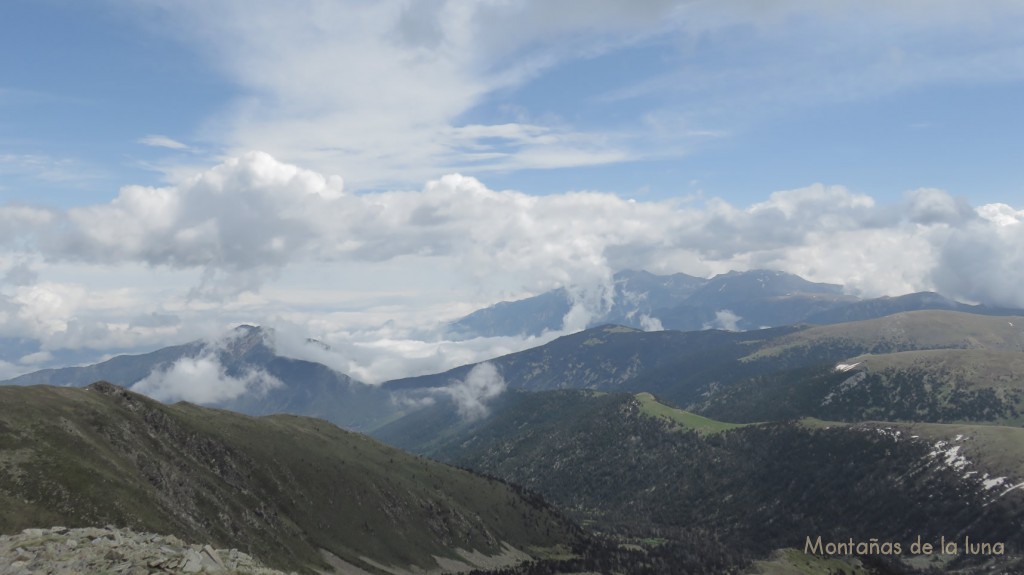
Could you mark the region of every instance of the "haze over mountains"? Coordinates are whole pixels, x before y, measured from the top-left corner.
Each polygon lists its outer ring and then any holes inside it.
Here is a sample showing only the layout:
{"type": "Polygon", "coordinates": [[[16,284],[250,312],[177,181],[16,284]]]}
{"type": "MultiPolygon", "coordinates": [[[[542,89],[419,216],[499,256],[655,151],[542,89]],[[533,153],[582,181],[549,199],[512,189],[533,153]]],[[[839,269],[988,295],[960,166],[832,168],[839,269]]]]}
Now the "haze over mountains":
{"type": "MultiPolygon", "coordinates": [[[[213,340],[202,340],[138,355],[124,355],[90,366],[40,370],[1,382],[18,385],[41,384],[83,386],[102,379],[166,401],[185,400],[257,415],[285,412],[321,417],[351,429],[369,429],[435,398],[438,393],[463,397],[470,410],[485,395],[499,393],[506,386],[519,389],[545,389],[565,387],[606,388],[613,385],[642,391],[625,380],[664,379],[656,371],[700,360],[701,369],[687,368],[693,381],[722,368],[713,354],[723,354],[735,363],[743,355],[741,347],[790,331],[742,332],[769,326],[847,322],[919,309],[954,310],[977,314],[1008,315],[1016,310],[962,304],[932,293],[862,300],[842,293],[842,286],[809,282],[791,274],[761,270],[723,274],[707,279],[680,274],[665,276],[629,270],[616,273],[613,293],[608,294],[606,313],[589,318],[589,324],[612,323],[641,330],[680,330],[662,335],[615,336],[614,331],[595,336],[578,333],[530,350],[494,360],[502,381],[466,383],[472,364],[437,374],[367,385],[336,369],[345,363],[344,353],[314,340],[282,339],[273,328],[241,326],[213,340]],[[521,362],[526,360],[531,377],[520,377],[521,362]],[[544,371],[563,364],[566,373],[544,371]],[[596,345],[608,338],[623,345],[596,345]],[[415,393],[394,393],[409,388],[424,388],[415,393]]],[[[535,335],[559,330],[576,311],[567,291],[557,290],[519,301],[502,303],[478,311],[450,325],[449,332],[463,338],[535,335]]],[[[696,400],[675,383],[668,399],[686,405],[696,400]]],[[[850,355],[868,352],[873,348],[865,344],[842,350],[850,355]]],[[[762,374],[741,363],[736,363],[737,373],[762,374]]],[[[659,391],[665,384],[654,381],[648,390],[659,391]]],[[[845,356],[832,354],[829,361],[841,361],[845,356]]]]}
{"type": "MultiPolygon", "coordinates": [[[[552,339],[532,348],[437,372],[368,384],[335,370],[341,352],[315,340],[282,339],[271,327],[240,326],[221,337],[113,359],[90,366],[43,370],[2,383],[33,387],[8,392],[8,418],[26,417],[25,409],[101,410],[50,428],[53,417],[22,439],[37,443],[63,438],[57,429],[93,429],[80,435],[91,446],[113,441],[126,474],[148,448],[123,450],[145,434],[165,434],[151,422],[169,417],[189,426],[208,420],[201,433],[229,434],[228,452],[257,457],[237,434],[292,422],[302,432],[281,442],[306,441],[322,420],[273,416],[254,419],[179,403],[167,407],[111,385],[115,384],[169,403],[184,400],[254,415],[290,413],[321,418],[406,450],[529,488],[584,528],[578,532],[555,513],[512,529],[531,544],[510,544],[536,560],[515,573],[629,572],[634,573],[904,573],[1013,571],[1024,567],[1024,436],[1024,311],[961,304],[931,293],[863,300],[843,293],[841,286],[814,283],[779,272],[755,271],[700,278],[621,272],[607,300],[607,312],[589,321],[617,320],[552,339]],[[830,542],[871,537],[907,546],[916,537],[964,541],[964,550],[948,555],[807,552],[807,536],[830,542]],[[127,417],[131,437],[109,433],[108,418],[127,417]],[[968,553],[967,540],[988,542],[988,553],[968,553]],[[545,542],[560,548],[559,552],[530,551],[545,542]],[[691,330],[664,329],[673,323],[700,326],[691,330]],[[88,387],[93,393],[38,385],[88,387]]],[[[568,293],[558,291],[477,311],[449,327],[467,337],[545,333],[581,318],[568,293]]],[[[33,503],[8,517],[9,525],[77,517],[94,522],[99,515],[82,515],[80,485],[46,483],[43,462],[26,467],[12,439],[0,456],[31,482],[0,486],[0,491],[33,503]],[[23,493],[38,482],[72,494],[64,511],[56,512],[23,493]]],[[[188,519],[141,518],[136,528],[173,531],[226,541],[272,536],[271,531],[214,530],[195,514],[188,519]]],[[[456,561],[471,548],[526,559],[470,532],[469,521],[461,535],[416,543],[456,561]]],[[[315,564],[318,535],[307,529],[297,536],[302,557],[267,550],[271,565],[315,564]]],[[[425,529],[437,534],[435,511],[445,517],[450,504],[431,504],[419,494],[401,504],[386,492],[370,506],[428,507],[425,529]]],[[[429,560],[419,547],[376,550],[390,563],[425,565],[429,560]]],[[[183,464],[174,441],[162,443],[153,469],[183,469],[183,464]]],[[[150,487],[171,476],[162,472],[143,477],[130,491],[143,502],[150,487]]],[[[330,553],[375,574],[382,571],[347,547],[330,553]]],[[[215,468],[210,491],[239,482],[230,469],[215,468]]],[[[412,489],[421,482],[412,460],[397,477],[412,489]]],[[[329,430],[333,442],[356,437],[329,430]]],[[[470,520],[480,512],[456,511],[470,520]]],[[[294,490],[308,480],[295,476],[294,490]]],[[[73,465],[94,465],[72,457],[73,465]]]]}
{"type": "Polygon", "coordinates": [[[255,565],[303,575],[1014,575],[1024,573],[1024,187],[1021,169],[1024,2],[797,0],[254,1],[7,1],[0,13],[0,294],[0,575],[261,574],[255,565]]]}

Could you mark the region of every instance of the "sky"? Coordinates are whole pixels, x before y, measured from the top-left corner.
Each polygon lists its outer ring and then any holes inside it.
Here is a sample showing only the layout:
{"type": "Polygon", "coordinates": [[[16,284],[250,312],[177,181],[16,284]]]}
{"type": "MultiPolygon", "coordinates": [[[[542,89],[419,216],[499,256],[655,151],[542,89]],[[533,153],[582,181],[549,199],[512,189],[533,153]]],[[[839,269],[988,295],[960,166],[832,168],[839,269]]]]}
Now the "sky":
{"type": "Polygon", "coordinates": [[[337,1],[9,0],[0,7],[0,335],[9,345],[0,360],[0,377],[127,350],[148,350],[218,333],[243,322],[328,341],[340,355],[338,367],[365,382],[436,371],[538,344],[522,337],[447,342],[439,326],[481,307],[563,286],[588,294],[622,268],[708,276],[734,269],[772,268],[847,286],[849,292],[871,297],[931,289],[965,302],[1024,307],[1024,113],[1024,4],[1016,1],[617,0],[337,1]]]}

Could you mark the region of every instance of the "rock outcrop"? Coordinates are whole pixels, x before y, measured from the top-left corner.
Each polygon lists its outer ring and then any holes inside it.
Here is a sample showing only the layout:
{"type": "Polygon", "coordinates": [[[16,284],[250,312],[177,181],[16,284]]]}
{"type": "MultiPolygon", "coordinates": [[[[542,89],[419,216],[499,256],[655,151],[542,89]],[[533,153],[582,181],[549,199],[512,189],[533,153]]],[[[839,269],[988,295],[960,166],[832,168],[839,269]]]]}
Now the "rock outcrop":
{"type": "Polygon", "coordinates": [[[235,549],[215,549],[208,545],[189,544],[172,535],[161,535],[108,527],[102,528],[86,528],[70,529],[63,527],[44,529],[26,529],[16,535],[0,535],[0,575],[31,575],[43,573],[55,575],[79,575],[85,573],[110,573],[120,575],[170,575],[204,573],[216,573],[224,575],[285,575],[280,571],[265,568],[257,559],[235,549]]]}

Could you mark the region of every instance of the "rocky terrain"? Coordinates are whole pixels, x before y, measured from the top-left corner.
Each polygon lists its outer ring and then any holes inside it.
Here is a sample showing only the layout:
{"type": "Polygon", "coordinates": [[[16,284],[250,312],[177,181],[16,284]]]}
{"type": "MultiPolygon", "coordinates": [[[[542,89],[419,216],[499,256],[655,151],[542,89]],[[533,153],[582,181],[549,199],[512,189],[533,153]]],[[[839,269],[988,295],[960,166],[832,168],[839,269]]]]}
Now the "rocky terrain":
{"type": "Polygon", "coordinates": [[[86,573],[104,573],[130,575],[217,573],[228,575],[284,575],[281,571],[266,568],[254,558],[236,549],[214,549],[208,545],[189,544],[172,535],[160,535],[110,527],[69,529],[64,527],[54,527],[49,529],[26,529],[15,535],[0,535],[0,575],[30,575],[44,573],[54,575],[78,575],[86,573]]]}

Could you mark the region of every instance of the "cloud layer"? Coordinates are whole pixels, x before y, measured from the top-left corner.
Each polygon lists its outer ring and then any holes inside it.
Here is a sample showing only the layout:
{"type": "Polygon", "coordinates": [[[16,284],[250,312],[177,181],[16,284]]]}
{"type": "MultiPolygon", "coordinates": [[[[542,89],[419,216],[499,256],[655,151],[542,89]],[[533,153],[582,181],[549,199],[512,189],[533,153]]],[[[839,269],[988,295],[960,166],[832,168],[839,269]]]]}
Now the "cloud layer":
{"type": "MultiPolygon", "coordinates": [[[[741,207],[717,198],[643,201],[597,192],[571,192],[541,196],[490,189],[477,179],[454,174],[427,183],[420,191],[348,192],[340,179],[280,162],[266,153],[253,152],[223,162],[180,185],[159,188],[127,186],[110,202],[61,211],[24,206],[0,207],[0,283],[0,336],[36,338],[44,342],[42,351],[76,347],[123,348],[169,344],[217,332],[234,323],[258,323],[321,339],[334,350],[322,361],[358,378],[375,381],[477,361],[541,342],[514,340],[444,341],[436,327],[482,305],[565,286],[575,302],[564,327],[571,331],[607,308],[613,271],[628,268],[706,276],[734,269],[771,268],[845,286],[866,296],[936,290],[955,299],[1024,308],[1024,210],[1004,204],[973,206],[939,189],[910,190],[901,202],[881,206],[868,194],[822,183],[772,193],[763,201],[741,207]]],[[[197,363],[180,369],[211,374],[212,366],[197,363]]]]}
{"type": "Polygon", "coordinates": [[[531,291],[566,285],[584,313],[607,305],[612,271],[628,267],[661,270],[681,268],[701,274],[745,267],[774,267],[823,281],[837,281],[869,294],[936,288],[951,296],[1006,305],[1024,305],[1022,297],[998,284],[1018,278],[1022,212],[1001,203],[975,208],[939,189],[920,189],[909,192],[902,204],[879,206],[869,195],[822,184],[772,193],[767,200],[743,208],[715,198],[699,203],[676,200],[643,202],[604,193],[576,192],[545,196],[490,190],[476,179],[455,174],[428,183],[422,190],[347,194],[339,177],[329,177],[280,162],[265,153],[253,152],[226,162],[174,188],[125,187],[111,203],[72,209],[61,215],[23,207],[8,214],[12,222],[31,221],[17,238],[38,245],[45,259],[103,265],[138,263],[161,268],[202,271],[196,294],[231,296],[258,289],[295,262],[381,262],[405,258],[458,261],[467,275],[486,283],[493,277],[531,291]],[[966,265],[974,279],[965,281],[952,271],[966,265]],[[1001,274],[982,274],[986,268],[1001,274]]]}

